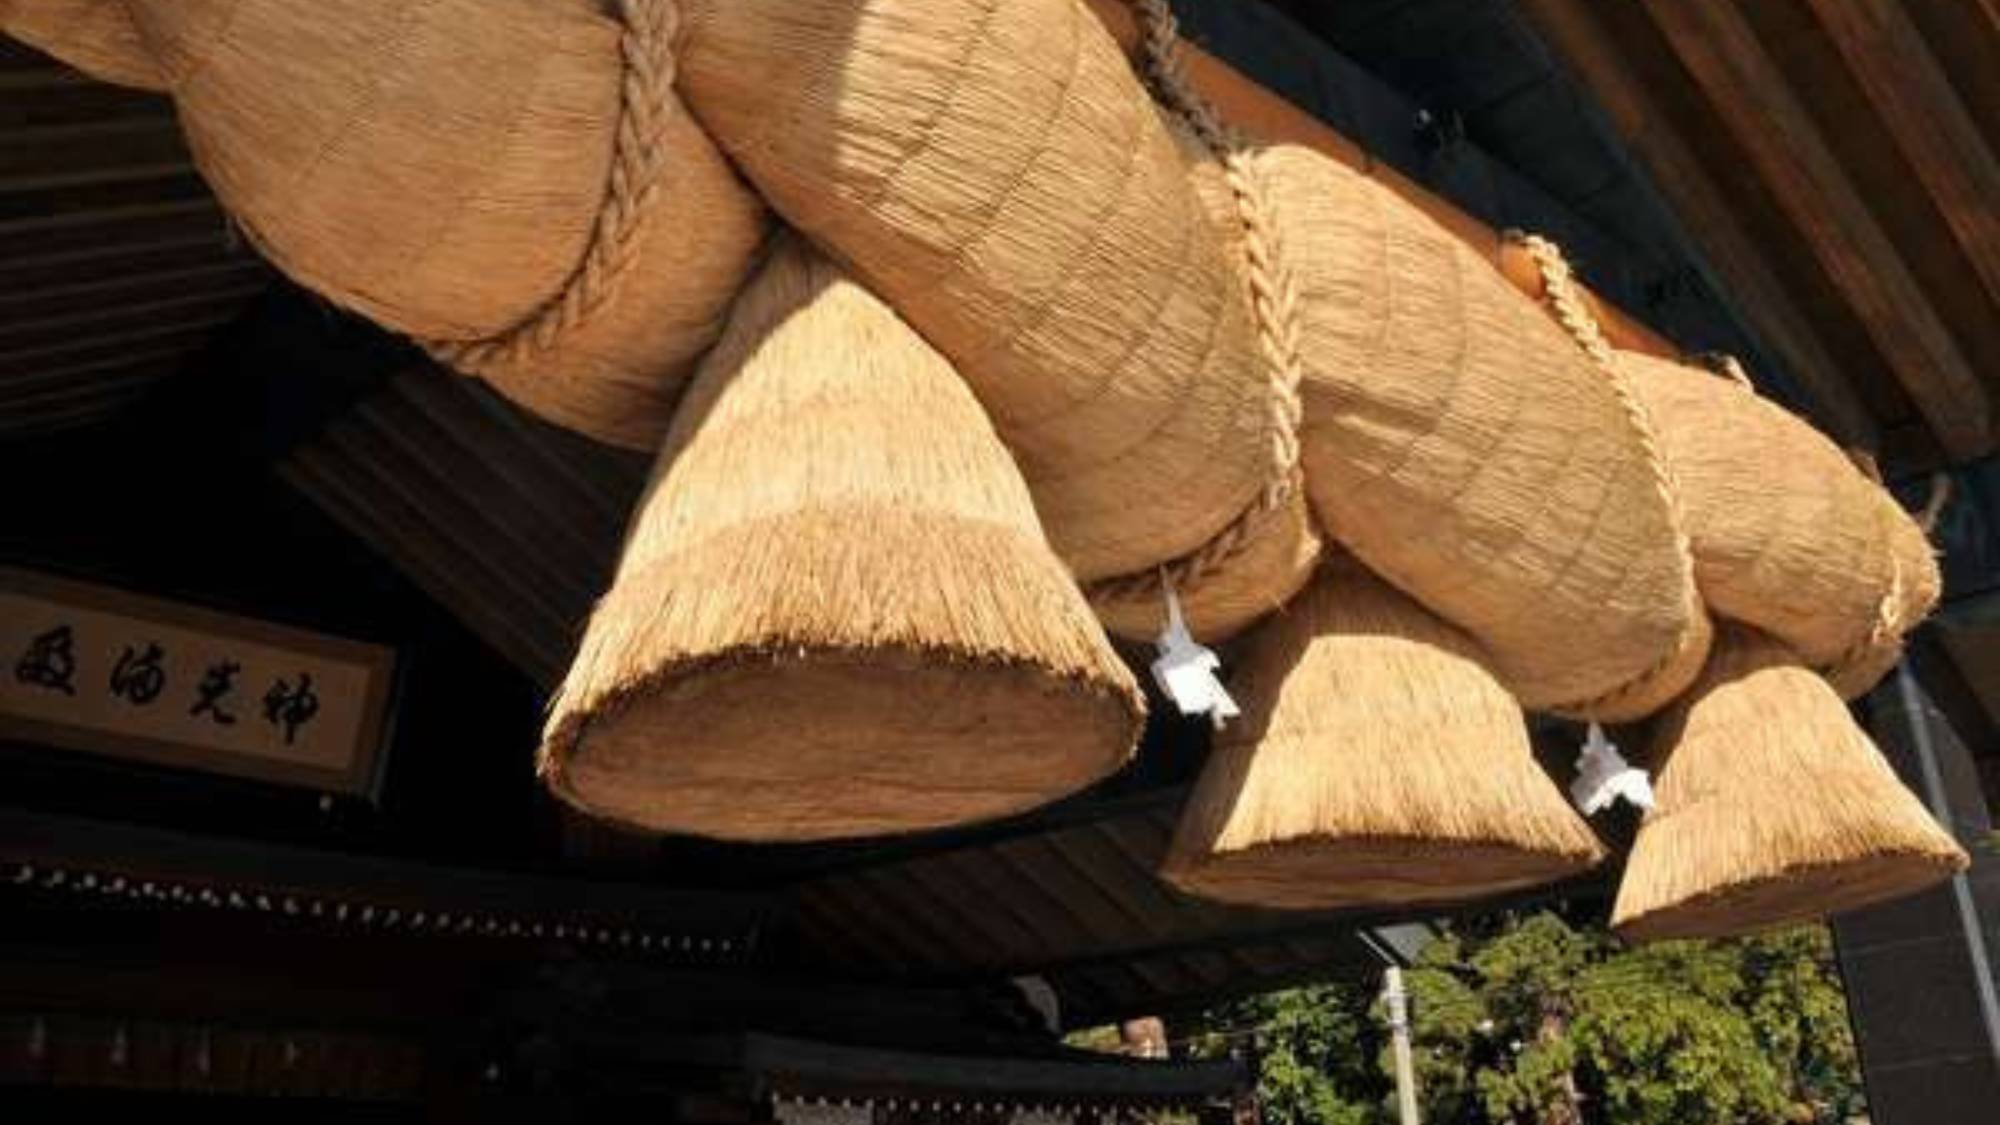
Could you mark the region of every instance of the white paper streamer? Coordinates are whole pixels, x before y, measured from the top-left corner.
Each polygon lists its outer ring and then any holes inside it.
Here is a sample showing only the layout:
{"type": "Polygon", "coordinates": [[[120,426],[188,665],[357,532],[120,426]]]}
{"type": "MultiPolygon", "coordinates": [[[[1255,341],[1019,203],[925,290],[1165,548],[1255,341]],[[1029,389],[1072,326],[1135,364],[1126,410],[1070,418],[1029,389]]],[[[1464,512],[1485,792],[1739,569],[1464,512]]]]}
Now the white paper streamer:
{"type": "Polygon", "coordinates": [[[1576,807],[1586,816],[1594,815],[1619,798],[1644,812],[1654,808],[1654,796],[1647,771],[1630,765],[1604,733],[1600,725],[1594,722],[1589,725],[1587,735],[1576,761],[1577,774],[1570,787],[1570,794],[1576,807]]]}
{"type": "Polygon", "coordinates": [[[1150,666],[1155,682],[1183,715],[1208,715],[1216,728],[1221,729],[1227,720],[1239,716],[1240,710],[1215,674],[1221,666],[1220,658],[1211,650],[1197,642],[1187,630],[1179,601],[1171,585],[1162,578],[1168,616],[1167,626],[1156,641],[1158,656],[1150,666]]]}

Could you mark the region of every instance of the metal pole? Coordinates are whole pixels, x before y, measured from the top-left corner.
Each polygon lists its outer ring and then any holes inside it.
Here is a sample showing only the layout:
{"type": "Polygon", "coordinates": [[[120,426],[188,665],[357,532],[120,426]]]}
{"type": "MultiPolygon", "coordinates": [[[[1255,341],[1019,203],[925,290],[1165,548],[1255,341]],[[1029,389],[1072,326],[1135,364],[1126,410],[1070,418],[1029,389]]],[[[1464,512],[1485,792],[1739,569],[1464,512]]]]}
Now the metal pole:
{"type": "Polygon", "coordinates": [[[1404,990],[1400,966],[1391,965],[1386,971],[1385,997],[1392,1036],[1400,1125],[1420,1125],[1417,1105],[1407,1005],[1407,995],[1404,990]]]}
{"type": "MultiPolygon", "coordinates": [[[[1905,660],[1896,666],[1896,686],[1903,717],[1919,764],[1925,802],[1942,827],[1955,835],[1952,813],[1930,725],[1932,709],[1905,660]]],[[[1973,984],[1987,1034],[1987,1047],[1996,1061],[2000,1061],[2000,995],[1996,995],[1995,979],[1977,907],[1965,872],[1953,875],[1950,884],[1974,978],[1973,984]]]]}

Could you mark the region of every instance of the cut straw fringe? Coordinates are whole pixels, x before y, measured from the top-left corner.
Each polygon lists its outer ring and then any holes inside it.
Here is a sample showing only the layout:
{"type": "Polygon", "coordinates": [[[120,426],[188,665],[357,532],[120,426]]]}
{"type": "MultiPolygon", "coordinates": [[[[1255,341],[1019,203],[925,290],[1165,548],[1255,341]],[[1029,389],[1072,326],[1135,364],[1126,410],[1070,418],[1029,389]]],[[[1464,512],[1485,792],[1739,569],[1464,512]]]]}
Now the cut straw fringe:
{"type": "Polygon", "coordinates": [[[642,826],[745,839],[800,839],[912,830],[1013,812],[1060,796],[1113,770],[1129,756],[1143,712],[1137,689],[1039,532],[1023,482],[950,366],[878,301],[800,244],[787,240],[747,291],[681,410],[630,532],[618,576],[592,621],[548,724],[542,766],[556,792],[592,812],[642,826]]]}
{"type": "Polygon", "coordinates": [[[1820,917],[1915,891],[1966,867],[1968,857],[1899,780],[1826,683],[1779,642],[1740,625],[1722,631],[1700,684],[1660,720],[1654,751],[1656,806],[1640,828],[1619,889],[1611,923],[1630,939],[1729,936],[1820,917]]]}
{"type": "Polygon", "coordinates": [[[1299,598],[1247,638],[1237,667],[1245,718],[1221,734],[1181,819],[1163,874],[1191,893],[1229,901],[1292,908],[1445,902],[1563,878],[1598,863],[1604,850],[1533,758],[1520,708],[1484,668],[1470,640],[1348,559],[1330,563],[1299,598]]]}

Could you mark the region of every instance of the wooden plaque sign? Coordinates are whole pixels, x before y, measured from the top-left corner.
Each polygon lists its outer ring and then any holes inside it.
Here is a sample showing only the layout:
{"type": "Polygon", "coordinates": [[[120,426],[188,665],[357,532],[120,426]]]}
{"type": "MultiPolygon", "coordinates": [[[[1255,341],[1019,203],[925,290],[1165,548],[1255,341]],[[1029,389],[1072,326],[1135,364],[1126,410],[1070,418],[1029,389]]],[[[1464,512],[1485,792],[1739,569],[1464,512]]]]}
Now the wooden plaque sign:
{"type": "Polygon", "coordinates": [[[369,793],[383,742],[394,670],[392,649],[30,572],[0,567],[0,737],[355,795],[369,793]]]}

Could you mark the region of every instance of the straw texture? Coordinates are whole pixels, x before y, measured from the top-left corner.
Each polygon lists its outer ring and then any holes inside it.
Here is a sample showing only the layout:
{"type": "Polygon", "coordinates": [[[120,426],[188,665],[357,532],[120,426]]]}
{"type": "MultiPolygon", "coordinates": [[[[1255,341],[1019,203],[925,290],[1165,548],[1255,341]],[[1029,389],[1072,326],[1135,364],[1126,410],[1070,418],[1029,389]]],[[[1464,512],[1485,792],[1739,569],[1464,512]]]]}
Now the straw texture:
{"type": "Polygon", "coordinates": [[[1260,151],[1259,164],[1284,201],[1280,214],[1302,298],[1305,358],[1303,455],[1311,504],[1326,530],[1383,576],[1477,638],[1501,678],[1525,706],[1612,720],[1634,718],[1661,706],[1698,674],[1708,635],[1670,491],[1644,425],[1615,381],[1493,267],[1444,227],[1376,181],[1307,148],[1280,144],[1260,151]]]}
{"type": "Polygon", "coordinates": [[[1250,510],[1271,483],[1272,444],[1280,439],[1249,305],[1222,241],[1203,217],[1180,155],[1114,40],[1077,0],[935,0],[901,5],[842,0],[692,0],[682,58],[682,87],[692,108],[779,212],[837,255],[957,366],[1022,466],[1052,544],[1082,580],[1142,573],[1201,548],[1250,510]]]}
{"type": "MultiPolygon", "coordinates": [[[[1233,550],[1216,552],[1199,559],[1184,559],[1167,573],[1193,635],[1210,641],[1230,638],[1289,600],[1310,578],[1322,552],[1322,540],[1308,508],[1294,442],[1284,492],[1273,509],[1236,525],[1243,537],[1233,550]]],[[[1276,238],[1268,239],[1259,251],[1249,250],[1239,200],[1220,161],[1181,123],[1168,117],[1168,127],[1189,163],[1191,181],[1209,218],[1223,238],[1238,251],[1234,260],[1247,263],[1254,253],[1270,254],[1276,238]]],[[[1092,583],[1085,591],[1101,621],[1114,635],[1137,640],[1152,639],[1165,625],[1165,605],[1159,573],[1149,572],[1092,583]]],[[[1297,341],[1297,301],[1288,273],[1276,282],[1290,307],[1282,316],[1295,339],[1282,348],[1293,353],[1281,362],[1300,366],[1297,341]]],[[[1270,191],[1253,163],[1238,172],[1258,179],[1249,190],[1268,195],[1270,191]]],[[[1256,206],[1275,217],[1275,207],[1261,198],[1256,206]]],[[[1297,398],[1296,377],[1286,374],[1292,395],[1297,398]]],[[[1287,420],[1285,428],[1296,434],[1299,421],[1287,420]]]]}
{"type": "Polygon", "coordinates": [[[117,0],[0,0],[0,31],[21,40],[102,81],[156,91],[165,89],[165,80],[150,51],[140,39],[125,4],[117,0]]]}
{"type": "Polygon", "coordinates": [[[1835,665],[1877,633],[1886,602],[1897,622],[1903,613],[1883,491],[1856,470],[1845,452],[1803,421],[1731,379],[1653,356],[1622,352],[1616,358],[1655,421],[1662,448],[1680,485],[1701,593],[1715,613],[1753,625],[1782,641],[1810,665],[1835,665]]]}
{"type": "Polygon", "coordinates": [[[177,100],[183,125],[203,175],[260,249],[289,274],[334,301],[424,340],[438,355],[548,418],[616,444],[655,449],[692,362],[714,340],[729,300],[751,269],[766,225],[761,207],[673,94],[676,7],[666,0],[587,0],[316,0],[134,0],[128,7],[177,100]]]}
{"type": "MultiPolygon", "coordinates": [[[[1187,580],[1182,577],[1171,578],[1190,633],[1204,641],[1228,640],[1287,602],[1309,581],[1321,552],[1321,539],[1311,519],[1302,488],[1288,497],[1281,509],[1257,523],[1243,547],[1187,580]]],[[[1144,573],[1128,579],[1094,583],[1086,590],[1092,607],[1107,630],[1128,640],[1151,640],[1165,627],[1166,603],[1158,574],[1144,573]]]]}
{"type": "Polygon", "coordinates": [[[1894,584],[1881,600],[1867,635],[1822,671],[1843,699],[1854,699],[1868,691],[1902,659],[1904,638],[1934,610],[1941,596],[1942,582],[1937,553],[1923,525],[1901,508],[1887,490],[1875,485],[1871,491],[1882,532],[1894,565],[1894,584]]]}
{"type": "Polygon", "coordinates": [[[946,362],[885,306],[812,251],[787,241],[745,292],[680,411],[630,531],[615,583],[594,614],[546,730],[542,768],[553,790],[589,812],[649,828],[749,840],[806,839],[921,829],[1020,811],[1105,776],[1128,758],[1144,716],[1136,688],[1038,529],[1027,490],[978,407],[946,362]]]}
{"type": "Polygon", "coordinates": [[[1562,878],[1597,864],[1604,851],[1532,756],[1521,709],[1485,668],[1470,639],[1344,557],[1328,564],[1305,592],[1246,639],[1237,666],[1245,717],[1222,732],[1184,811],[1162,874],[1181,888],[1213,899],[1289,908],[1446,902],[1562,878]]]}
{"type": "Polygon", "coordinates": [[[1695,689],[1662,718],[1656,736],[1653,766],[1657,804],[1638,832],[1617,896],[1611,924],[1628,939],[1728,936],[1815,918],[1913,892],[1965,867],[1969,858],[1905,788],[1826,683],[1780,642],[1743,626],[1724,627],[1709,665],[1695,689]]]}

